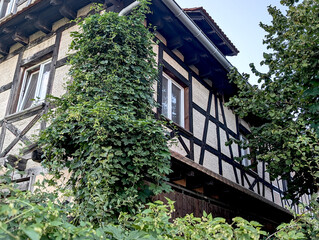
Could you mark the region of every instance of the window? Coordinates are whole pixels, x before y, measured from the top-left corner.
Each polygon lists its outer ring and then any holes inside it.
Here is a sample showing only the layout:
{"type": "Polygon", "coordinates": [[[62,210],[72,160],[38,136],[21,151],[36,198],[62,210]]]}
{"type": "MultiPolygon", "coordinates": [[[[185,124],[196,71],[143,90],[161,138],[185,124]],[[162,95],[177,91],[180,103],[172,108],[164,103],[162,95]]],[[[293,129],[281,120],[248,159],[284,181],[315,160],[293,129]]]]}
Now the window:
{"type": "Polygon", "coordinates": [[[41,102],[45,99],[46,93],[50,72],[51,60],[49,60],[36,65],[29,68],[24,71],[21,89],[17,107],[17,112],[18,112],[33,106],[41,102]]]}
{"type": "Polygon", "coordinates": [[[14,11],[18,0],[0,0],[0,19],[13,12],[14,11]]]}
{"type": "Polygon", "coordinates": [[[162,114],[173,121],[182,127],[184,127],[184,88],[176,82],[170,78],[167,74],[163,73],[162,86],[162,114]]]}
{"type": "MultiPolygon", "coordinates": [[[[246,156],[242,161],[242,165],[247,167],[251,165],[252,164],[252,160],[247,158],[246,156]]],[[[250,154],[250,152],[249,148],[243,149],[245,148],[241,148],[241,156],[244,156],[250,154]]],[[[248,141],[245,137],[244,135],[240,134],[240,140],[244,142],[248,142],[248,141]]]]}

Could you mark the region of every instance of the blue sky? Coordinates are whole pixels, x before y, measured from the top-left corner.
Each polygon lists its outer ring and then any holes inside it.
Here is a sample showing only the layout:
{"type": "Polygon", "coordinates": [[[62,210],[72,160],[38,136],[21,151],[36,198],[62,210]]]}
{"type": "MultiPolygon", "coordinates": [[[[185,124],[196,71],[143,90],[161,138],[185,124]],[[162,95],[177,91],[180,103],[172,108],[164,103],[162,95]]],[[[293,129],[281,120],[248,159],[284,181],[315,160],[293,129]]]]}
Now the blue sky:
{"type": "Polygon", "coordinates": [[[264,71],[268,70],[264,67],[259,67],[259,63],[263,58],[263,52],[267,51],[265,46],[262,44],[262,40],[265,34],[264,30],[259,27],[259,22],[270,23],[272,19],[267,10],[267,6],[271,5],[280,7],[280,0],[174,0],[183,8],[199,7],[203,6],[206,10],[228,37],[239,50],[240,52],[237,56],[227,58],[231,63],[238,68],[241,73],[244,72],[251,74],[251,83],[256,85],[257,81],[250,71],[249,63],[255,63],[257,69],[264,71]]]}

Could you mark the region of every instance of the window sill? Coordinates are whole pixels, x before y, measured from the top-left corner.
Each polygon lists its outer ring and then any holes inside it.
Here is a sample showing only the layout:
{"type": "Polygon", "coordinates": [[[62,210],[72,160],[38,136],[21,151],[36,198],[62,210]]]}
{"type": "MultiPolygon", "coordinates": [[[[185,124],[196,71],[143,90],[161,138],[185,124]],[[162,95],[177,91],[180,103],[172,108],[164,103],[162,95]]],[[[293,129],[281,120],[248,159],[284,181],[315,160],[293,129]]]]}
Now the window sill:
{"type": "Polygon", "coordinates": [[[19,112],[18,112],[5,116],[3,120],[0,121],[1,124],[4,121],[9,122],[13,122],[25,115],[31,115],[36,114],[36,113],[44,108],[46,104],[44,103],[39,103],[39,104],[26,109],[19,112]]]}
{"type": "Polygon", "coordinates": [[[174,122],[170,119],[166,117],[163,115],[160,116],[164,119],[164,121],[175,127],[181,132],[182,132],[186,135],[189,136],[193,136],[193,133],[192,133],[188,130],[185,128],[174,122]]]}

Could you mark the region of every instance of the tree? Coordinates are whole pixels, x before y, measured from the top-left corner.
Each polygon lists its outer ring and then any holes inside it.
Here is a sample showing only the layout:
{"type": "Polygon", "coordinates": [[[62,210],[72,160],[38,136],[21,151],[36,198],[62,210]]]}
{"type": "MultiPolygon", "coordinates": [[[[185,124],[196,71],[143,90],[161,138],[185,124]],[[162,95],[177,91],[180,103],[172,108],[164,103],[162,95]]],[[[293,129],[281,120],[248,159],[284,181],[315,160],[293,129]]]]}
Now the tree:
{"type": "Polygon", "coordinates": [[[168,164],[169,154],[166,143],[166,138],[160,122],[154,119],[151,109],[153,103],[151,87],[156,74],[151,46],[151,35],[143,23],[146,6],[144,1],[142,6],[129,17],[120,17],[115,13],[96,14],[89,17],[81,24],[82,32],[74,33],[74,42],[72,47],[78,51],[71,59],[73,81],[69,83],[68,93],[61,98],[54,99],[55,110],[46,117],[52,121],[50,127],[41,134],[39,142],[43,148],[46,159],[45,165],[50,171],[51,175],[42,183],[38,183],[34,193],[19,191],[16,182],[11,181],[14,170],[10,165],[4,174],[0,174],[0,239],[112,239],[125,240],[142,239],[251,239],[256,240],[266,236],[270,239],[319,239],[318,215],[311,212],[299,216],[289,224],[283,224],[275,234],[269,235],[261,230],[261,225],[253,221],[249,222],[239,217],[234,218],[230,225],[222,218],[214,218],[209,214],[203,213],[201,219],[190,215],[171,221],[171,213],[175,210],[170,200],[166,206],[161,202],[149,203],[142,209],[139,201],[147,202],[147,196],[167,188],[164,181],[169,169],[168,164]],[[58,185],[62,169],[67,169],[71,174],[67,187],[58,185]],[[52,192],[47,191],[48,184],[55,188],[52,192]],[[147,185],[144,180],[148,180],[155,184],[151,186],[147,185]],[[70,197],[74,199],[69,204],[65,200],[70,197]]]}
{"type": "Polygon", "coordinates": [[[268,10],[273,19],[271,25],[259,24],[267,32],[264,43],[271,52],[264,54],[264,59],[260,64],[268,66],[269,70],[265,73],[259,72],[252,63],[251,68],[253,72],[259,79],[260,87],[247,85],[249,76],[245,74],[241,76],[236,70],[229,76],[239,88],[238,95],[230,99],[228,106],[231,106],[240,117],[254,116],[260,120],[252,129],[248,145],[252,151],[251,156],[267,163],[267,167],[272,179],[280,177],[288,182],[288,189],[286,197],[295,200],[304,194],[309,194],[318,192],[319,174],[319,129],[318,125],[319,119],[319,18],[319,0],[305,0],[300,3],[296,0],[282,0],[281,3],[288,8],[286,15],[275,7],[270,6],[268,10]]]}

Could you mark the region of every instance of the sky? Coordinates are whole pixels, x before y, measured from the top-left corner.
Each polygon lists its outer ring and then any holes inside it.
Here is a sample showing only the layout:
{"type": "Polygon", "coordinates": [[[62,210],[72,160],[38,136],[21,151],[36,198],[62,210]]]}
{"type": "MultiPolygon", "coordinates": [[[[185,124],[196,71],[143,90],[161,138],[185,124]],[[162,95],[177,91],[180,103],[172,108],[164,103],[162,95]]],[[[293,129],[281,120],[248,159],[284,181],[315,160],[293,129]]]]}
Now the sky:
{"type": "Polygon", "coordinates": [[[183,8],[204,7],[205,9],[224,32],[240,52],[237,56],[227,57],[230,62],[242,73],[249,73],[251,77],[250,82],[253,84],[257,84],[257,78],[251,73],[249,65],[250,63],[254,63],[258,70],[265,72],[268,69],[264,66],[260,67],[259,63],[263,60],[263,52],[267,51],[266,46],[264,46],[262,42],[266,33],[259,25],[260,21],[267,24],[271,23],[272,18],[267,11],[267,6],[271,5],[279,7],[280,9],[284,9],[280,4],[280,0],[174,0],[183,8]]]}

